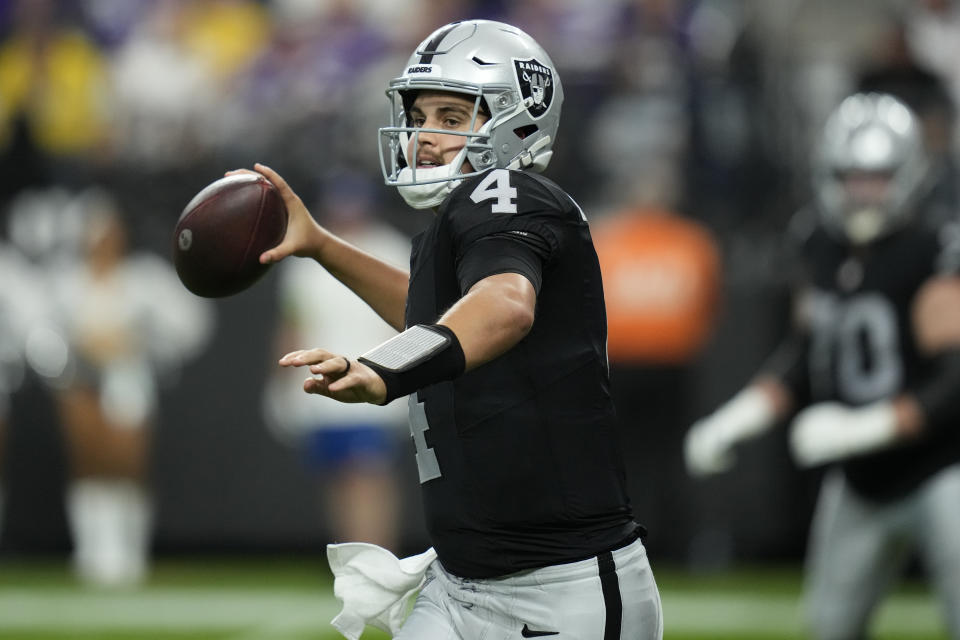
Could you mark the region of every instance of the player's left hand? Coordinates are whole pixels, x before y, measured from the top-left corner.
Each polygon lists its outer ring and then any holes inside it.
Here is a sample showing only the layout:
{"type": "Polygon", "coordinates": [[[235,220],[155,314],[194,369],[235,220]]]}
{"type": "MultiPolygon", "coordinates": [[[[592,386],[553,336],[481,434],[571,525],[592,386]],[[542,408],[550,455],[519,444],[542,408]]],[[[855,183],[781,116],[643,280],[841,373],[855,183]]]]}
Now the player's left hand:
{"type": "Polygon", "coordinates": [[[321,349],[293,351],[283,356],[278,362],[280,366],[289,367],[307,366],[312,376],[306,379],[303,386],[305,392],[323,395],[344,403],[362,403],[381,404],[386,398],[386,385],[380,376],[372,369],[356,360],[321,349]]]}
{"type": "Polygon", "coordinates": [[[851,407],[842,403],[826,402],[813,405],[800,412],[793,421],[790,434],[791,451],[797,464],[803,467],[810,467],[874,451],[887,445],[896,439],[897,431],[896,413],[891,402],[882,401],[861,407],[851,407]]]}

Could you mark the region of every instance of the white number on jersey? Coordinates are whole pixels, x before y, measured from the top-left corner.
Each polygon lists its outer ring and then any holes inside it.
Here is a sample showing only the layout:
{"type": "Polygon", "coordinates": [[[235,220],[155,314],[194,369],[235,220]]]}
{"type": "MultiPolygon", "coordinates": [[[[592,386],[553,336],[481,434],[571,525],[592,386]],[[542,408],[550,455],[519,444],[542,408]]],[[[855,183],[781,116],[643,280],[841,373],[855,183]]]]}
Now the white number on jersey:
{"type": "Polygon", "coordinates": [[[476,204],[491,199],[495,200],[491,209],[492,213],[505,213],[510,214],[517,213],[517,208],[515,200],[517,196],[517,189],[510,184],[510,172],[505,169],[494,169],[479,183],[470,196],[471,200],[476,204]]]}
{"type": "Polygon", "coordinates": [[[429,430],[429,426],[423,403],[417,401],[417,393],[415,392],[408,396],[409,423],[416,453],[415,455],[421,484],[434,479],[441,477],[441,473],[438,460],[435,451],[427,446],[425,432],[429,430]]]}
{"type": "Polygon", "coordinates": [[[887,298],[874,294],[862,294],[843,301],[830,294],[820,294],[815,304],[811,364],[814,385],[822,381],[823,365],[830,361],[831,346],[836,358],[836,391],[842,400],[855,403],[871,402],[893,394],[899,389],[903,378],[903,369],[898,338],[896,310],[887,298]]]}

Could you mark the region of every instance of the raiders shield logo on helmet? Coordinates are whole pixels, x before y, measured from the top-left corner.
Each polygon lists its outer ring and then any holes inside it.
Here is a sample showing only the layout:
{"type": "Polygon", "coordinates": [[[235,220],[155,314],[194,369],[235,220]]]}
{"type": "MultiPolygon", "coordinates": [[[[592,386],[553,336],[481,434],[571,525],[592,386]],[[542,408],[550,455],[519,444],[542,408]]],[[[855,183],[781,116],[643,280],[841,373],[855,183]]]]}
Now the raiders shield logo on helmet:
{"type": "Polygon", "coordinates": [[[552,101],[554,89],[552,69],[532,58],[523,60],[519,59],[514,59],[515,68],[519,89],[524,100],[533,99],[527,110],[533,118],[538,118],[545,113],[552,101]]]}

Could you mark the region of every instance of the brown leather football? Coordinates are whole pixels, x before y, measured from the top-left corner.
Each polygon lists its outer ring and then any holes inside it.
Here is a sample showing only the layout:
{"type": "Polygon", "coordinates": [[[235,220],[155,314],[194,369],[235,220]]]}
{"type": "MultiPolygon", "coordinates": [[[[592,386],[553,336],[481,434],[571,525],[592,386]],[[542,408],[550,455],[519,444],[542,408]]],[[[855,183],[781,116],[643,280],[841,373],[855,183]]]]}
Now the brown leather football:
{"type": "Polygon", "coordinates": [[[237,174],[220,179],[203,188],[187,205],[179,217],[174,233],[174,262],[179,277],[188,290],[199,296],[212,298],[229,296],[245,290],[266,273],[270,266],[259,263],[259,255],[282,241],[287,228],[287,211],[278,190],[262,176],[250,174],[237,174]]]}

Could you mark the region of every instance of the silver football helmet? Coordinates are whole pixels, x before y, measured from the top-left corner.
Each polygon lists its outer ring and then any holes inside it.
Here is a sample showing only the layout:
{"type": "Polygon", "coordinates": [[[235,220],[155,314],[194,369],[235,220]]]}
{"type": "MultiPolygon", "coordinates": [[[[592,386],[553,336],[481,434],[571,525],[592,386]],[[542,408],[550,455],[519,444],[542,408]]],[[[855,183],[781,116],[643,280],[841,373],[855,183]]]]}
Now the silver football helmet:
{"type": "Polygon", "coordinates": [[[878,93],[859,93],[847,97],[828,118],[815,152],[812,175],[814,189],[822,222],[828,231],[857,245],[867,244],[898,229],[910,220],[930,181],[930,161],[924,146],[921,124],[916,115],[901,101],[891,95],[878,93]]]}
{"type": "Polygon", "coordinates": [[[470,20],[448,24],[435,31],[418,46],[400,76],[390,81],[386,93],[390,103],[390,125],[379,129],[381,164],[386,184],[396,186],[410,205],[416,208],[425,208],[438,205],[460,180],[493,167],[542,171],[549,162],[559,123],[563,92],[556,69],[548,55],[528,34],[508,24],[484,20],[470,20]],[[420,169],[407,156],[409,146],[417,148],[417,137],[421,132],[455,133],[436,129],[421,129],[411,126],[407,112],[419,90],[449,91],[474,96],[473,120],[468,131],[456,133],[466,138],[464,148],[453,162],[443,167],[420,169]],[[490,118],[476,131],[476,117],[482,113],[490,118]],[[474,172],[461,173],[464,160],[469,160],[474,172]]]}

